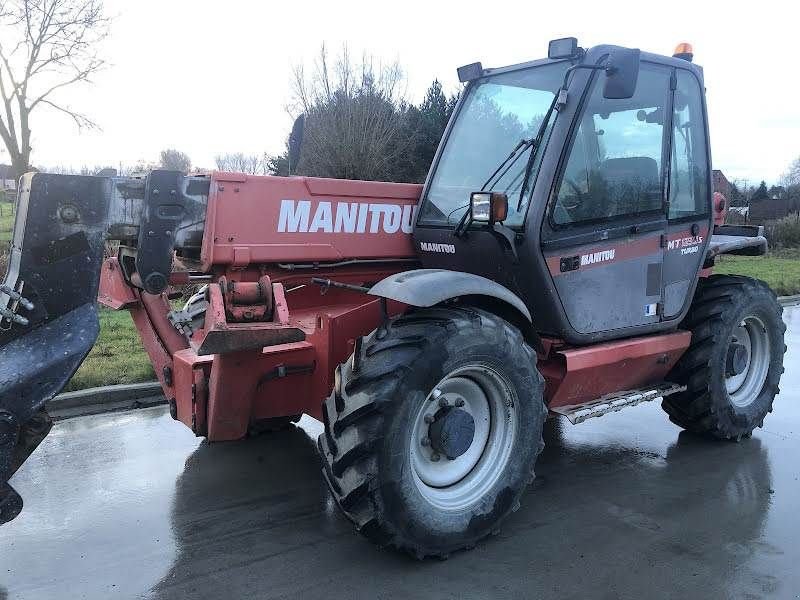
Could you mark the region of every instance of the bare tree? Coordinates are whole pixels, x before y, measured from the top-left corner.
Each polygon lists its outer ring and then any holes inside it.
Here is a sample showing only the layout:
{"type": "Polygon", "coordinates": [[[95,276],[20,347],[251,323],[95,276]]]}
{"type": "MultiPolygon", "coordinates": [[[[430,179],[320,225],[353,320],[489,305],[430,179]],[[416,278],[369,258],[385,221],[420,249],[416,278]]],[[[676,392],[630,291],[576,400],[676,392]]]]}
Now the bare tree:
{"type": "Polygon", "coordinates": [[[749,179],[745,178],[736,178],[731,181],[732,185],[732,192],[730,200],[731,206],[739,206],[744,207],[749,206],[753,191],[753,187],[749,179]]]}
{"type": "Polygon", "coordinates": [[[402,93],[403,73],[398,63],[379,64],[371,57],[364,54],[360,62],[353,62],[346,47],[331,65],[326,49],[323,45],[311,76],[307,76],[302,65],[295,67],[293,86],[294,101],[289,111],[306,114],[302,147],[297,173],[308,175],[354,179],[394,180],[398,177],[397,163],[402,160],[413,143],[415,132],[407,122],[409,106],[402,93]]]}
{"type": "Polygon", "coordinates": [[[782,183],[787,187],[800,185],[800,156],[790,163],[790,164],[786,172],[782,177],[782,183]]]}
{"type": "Polygon", "coordinates": [[[108,173],[112,171],[117,172],[116,168],[112,166],[103,164],[89,165],[85,164],[79,167],[75,167],[71,165],[58,165],[44,166],[40,165],[36,167],[37,171],[46,173],[70,175],[97,175],[101,173],[108,173]]]}
{"type": "Polygon", "coordinates": [[[160,156],[160,168],[165,169],[179,171],[186,174],[191,170],[191,159],[187,154],[174,149],[166,149],[161,151],[160,156]]]}
{"type": "Polygon", "coordinates": [[[97,126],[89,117],[58,100],[59,92],[69,86],[88,81],[105,63],[96,54],[97,44],[108,34],[109,18],[105,16],[101,0],[0,0],[0,100],[3,104],[0,116],[0,135],[9,153],[14,169],[19,176],[30,166],[31,144],[31,114],[40,107],[46,107],[69,116],[79,128],[91,128],[97,126]]]}
{"type": "Polygon", "coordinates": [[[235,153],[228,153],[217,155],[215,161],[217,169],[223,171],[236,172],[261,175],[269,174],[270,170],[268,162],[270,157],[266,154],[247,154],[239,152],[235,153]]]}

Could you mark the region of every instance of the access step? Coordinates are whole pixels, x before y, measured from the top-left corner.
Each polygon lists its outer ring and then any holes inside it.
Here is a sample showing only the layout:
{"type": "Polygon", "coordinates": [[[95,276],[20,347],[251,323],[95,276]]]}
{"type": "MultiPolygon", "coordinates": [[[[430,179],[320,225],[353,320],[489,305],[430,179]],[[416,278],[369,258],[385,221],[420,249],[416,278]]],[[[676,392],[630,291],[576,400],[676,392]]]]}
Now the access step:
{"type": "Polygon", "coordinates": [[[663,398],[672,394],[678,393],[687,390],[686,386],[668,382],[649,387],[644,389],[621,391],[606,395],[590,402],[579,404],[562,406],[551,408],[551,412],[565,416],[574,424],[580,423],[590,418],[602,416],[610,412],[616,412],[624,408],[637,405],[644,402],[663,398]]]}

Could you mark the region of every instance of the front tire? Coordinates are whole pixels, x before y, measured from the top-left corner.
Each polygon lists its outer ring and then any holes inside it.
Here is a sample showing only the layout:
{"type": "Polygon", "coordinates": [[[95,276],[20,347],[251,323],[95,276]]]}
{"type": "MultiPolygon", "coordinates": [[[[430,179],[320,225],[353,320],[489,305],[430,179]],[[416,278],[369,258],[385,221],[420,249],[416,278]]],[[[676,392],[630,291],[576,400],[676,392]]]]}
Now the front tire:
{"type": "Polygon", "coordinates": [[[663,399],[662,406],[674,423],[689,431],[708,434],[721,439],[739,439],[749,436],[756,427],[762,426],[765,417],[772,409],[783,367],[785,325],[782,319],[782,309],[773,291],[762,281],[740,276],[716,275],[700,282],[685,324],[692,332],[691,345],[675,367],[669,379],[687,385],[687,391],[663,399]]]}
{"type": "Polygon", "coordinates": [[[335,389],[323,406],[325,431],[319,439],[325,478],[341,509],[367,538],[382,546],[391,546],[421,558],[428,556],[445,557],[454,551],[471,547],[496,529],[501,520],[518,507],[525,486],[533,480],[535,461],[543,446],[541,433],[547,411],[543,401],[543,380],[535,367],[535,355],[518,330],[497,316],[479,309],[446,307],[415,311],[395,319],[366,337],[354,357],[337,369],[335,389]]]}

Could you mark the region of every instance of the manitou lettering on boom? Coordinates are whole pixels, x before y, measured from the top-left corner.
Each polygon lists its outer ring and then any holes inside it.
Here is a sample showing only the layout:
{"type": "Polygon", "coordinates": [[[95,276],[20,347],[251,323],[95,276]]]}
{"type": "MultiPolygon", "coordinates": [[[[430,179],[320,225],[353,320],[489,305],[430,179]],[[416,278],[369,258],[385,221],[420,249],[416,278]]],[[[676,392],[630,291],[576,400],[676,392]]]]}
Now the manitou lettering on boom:
{"type": "Polygon", "coordinates": [[[312,202],[307,200],[282,200],[279,217],[278,232],[285,233],[377,233],[381,231],[391,234],[401,231],[406,234],[412,234],[416,206],[410,205],[371,203],[339,202],[322,201],[318,203],[312,213],[312,202]]]}

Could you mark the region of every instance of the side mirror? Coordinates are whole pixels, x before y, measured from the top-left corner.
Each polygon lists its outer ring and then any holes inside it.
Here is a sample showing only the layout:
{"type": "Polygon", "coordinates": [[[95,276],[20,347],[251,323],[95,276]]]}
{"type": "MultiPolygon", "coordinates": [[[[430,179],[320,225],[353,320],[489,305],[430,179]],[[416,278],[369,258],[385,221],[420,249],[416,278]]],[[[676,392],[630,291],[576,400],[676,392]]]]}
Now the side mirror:
{"type": "Polygon", "coordinates": [[[611,53],[606,61],[605,70],[606,76],[603,93],[604,98],[611,99],[628,99],[634,95],[638,79],[640,60],[640,49],[634,49],[618,48],[611,53]]]}
{"type": "Polygon", "coordinates": [[[293,174],[295,171],[299,162],[304,129],[304,114],[302,114],[295,119],[288,141],[288,158],[289,174],[293,174]]]}
{"type": "Polygon", "coordinates": [[[472,222],[485,223],[490,225],[504,221],[507,217],[508,213],[508,203],[507,194],[500,192],[472,192],[470,199],[470,213],[472,222]]]}

